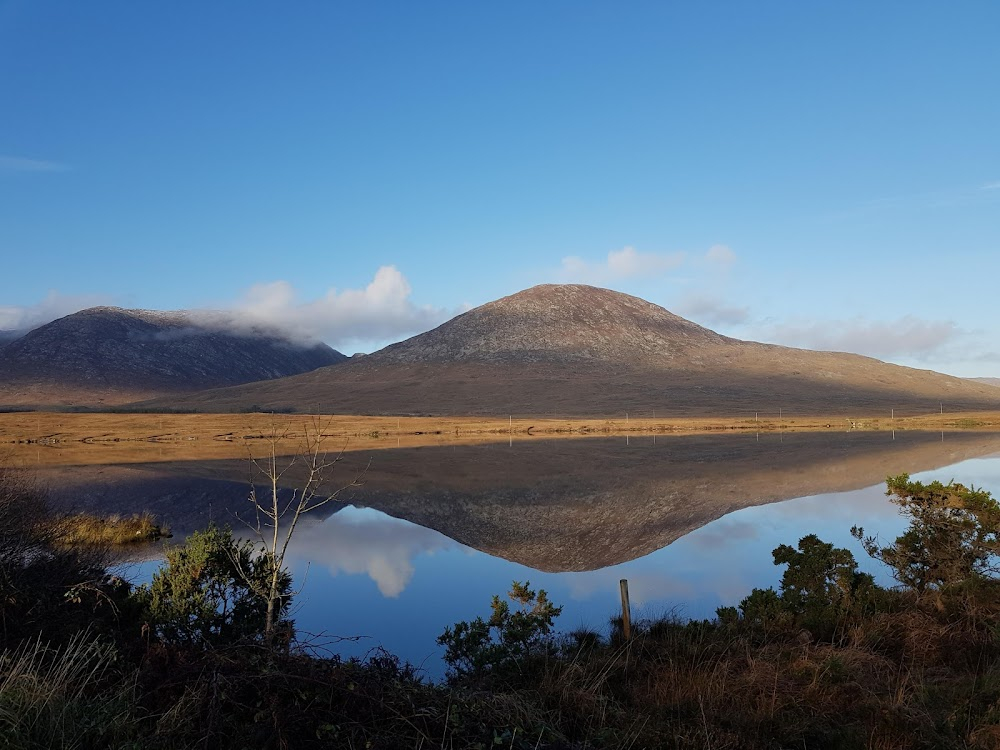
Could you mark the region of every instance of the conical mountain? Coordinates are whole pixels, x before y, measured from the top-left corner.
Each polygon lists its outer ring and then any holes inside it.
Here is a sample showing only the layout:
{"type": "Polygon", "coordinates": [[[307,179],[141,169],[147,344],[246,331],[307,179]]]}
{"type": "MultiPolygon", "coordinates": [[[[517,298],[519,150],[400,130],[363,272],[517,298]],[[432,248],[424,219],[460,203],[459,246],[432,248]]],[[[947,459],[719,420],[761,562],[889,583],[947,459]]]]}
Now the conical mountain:
{"type": "Polygon", "coordinates": [[[759,413],[837,414],[922,413],[937,411],[944,402],[950,411],[1000,408],[1000,389],[938,373],[897,366],[853,354],[811,351],[737,340],[717,334],[636,297],[584,285],[543,285],[479,306],[434,329],[370,355],[301,375],[154,402],[149,405],[212,411],[232,411],[255,407],[266,410],[369,414],[597,416],[617,417],[628,411],[633,414],[738,416],[759,413]]]}
{"type": "Polygon", "coordinates": [[[475,308],[426,333],[387,347],[373,356],[380,362],[408,363],[429,362],[490,362],[495,363],[568,362],[645,362],[682,356],[698,348],[722,345],[731,340],[642,299],[613,291],[582,285],[541,285],[475,308]]]}
{"type": "Polygon", "coordinates": [[[163,394],[182,393],[297,374],[342,361],[346,357],[324,344],[303,344],[278,331],[255,327],[228,314],[203,312],[132,310],[113,307],[95,307],[71,314],[33,330],[0,347],[0,405],[82,405],[115,404],[163,394]]]}

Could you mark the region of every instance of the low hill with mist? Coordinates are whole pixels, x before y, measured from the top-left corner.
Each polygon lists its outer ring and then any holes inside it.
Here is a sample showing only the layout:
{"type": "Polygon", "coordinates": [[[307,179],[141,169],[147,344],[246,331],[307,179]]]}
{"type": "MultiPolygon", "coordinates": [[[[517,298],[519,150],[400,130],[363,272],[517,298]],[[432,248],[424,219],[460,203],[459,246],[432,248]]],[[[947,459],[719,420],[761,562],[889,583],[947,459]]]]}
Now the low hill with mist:
{"type": "Polygon", "coordinates": [[[182,311],[162,312],[97,306],[60,318],[3,344],[0,337],[0,406],[99,406],[282,377],[302,373],[342,361],[347,357],[324,344],[297,342],[279,331],[253,326],[229,314],[182,311]]]}

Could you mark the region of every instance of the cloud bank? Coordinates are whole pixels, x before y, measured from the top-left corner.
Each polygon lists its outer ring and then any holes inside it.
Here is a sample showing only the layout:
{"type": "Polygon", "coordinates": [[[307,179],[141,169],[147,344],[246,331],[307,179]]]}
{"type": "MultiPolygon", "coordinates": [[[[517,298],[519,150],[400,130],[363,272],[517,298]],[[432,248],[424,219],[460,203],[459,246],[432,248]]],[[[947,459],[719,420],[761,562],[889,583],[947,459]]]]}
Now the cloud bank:
{"type": "Polygon", "coordinates": [[[337,349],[351,343],[396,339],[425,331],[442,323],[453,315],[449,310],[428,306],[418,306],[410,300],[411,286],[400,271],[393,266],[381,266],[365,289],[330,289],[319,299],[301,300],[290,282],[280,281],[259,284],[250,288],[236,305],[234,309],[257,323],[278,328],[300,338],[325,341],[337,349]]]}
{"type": "Polygon", "coordinates": [[[632,247],[625,247],[620,250],[611,251],[603,261],[588,261],[576,256],[567,256],[562,259],[558,275],[561,281],[597,284],[638,277],[657,276],[684,265],[685,253],[640,253],[632,247]]]}
{"type": "Polygon", "coordinates": [[[713,245],[706,253],[704,257],[704,262],[709,266],[717,270],[728,271],[736,262],[737,258],[735,253],[726,245],[713,245]]]}
{"type": "Polygon", "coordinates": [[[736,261],[736,254],[725,245],[713,245],[704,255],[695,255],[681,251],[665,253],[641,252],[630,246],[609,252],[604,260],[590,261],[577,256],[567,256],[562,258],[560,266],[555,275],[563,283],[605,284],[628,279],[647,279],[659,277],[687,266],[706,268],[715,272],[726,272],[736,261]]]}
{"type": "Polygon", "coordinates": [[[689,295],[680,300],[674,307],[674,312],[703,325],[709,326],[722,325],[738,325],[747,322],[750,316],[750,307],[729,306],[722,301],[709,296],[689,295]]]}
{"type": "MultiPolygon", "coordinates": [[[[259,327],[278,330],[296,340],[304,342],[324,341],[338,349],[356,343],[368,343],[395,340],[433,328],[453,316],[456,312],[442,308],[416,305],[411,298],[411,286],[401,272],[393,266],[379,267],[371,282],[362,289],[330,289],[318,299],[302,299],[290,282],[282,280],[258,284],[247,290],[235,303],[216,308],[191,311],[199,322],[223,330],[238,330],[259,327]]],[[[106,295],[66,295],[53,291],[41,303],[26,306],[0,305],[0,330],[27,331],[56,319],[89,307],[114,303],[106,295]]]]}
{"type": "Polygon", "coordinates": [[[803,324],[777,324],[767,330],[767,339],[786,345],[819,350],[851,352],[881,358],[904,356],[924,357],[938,351],[961,335],[960,329],[952,321],[927,321],[908,315],[894,321],[884,322],[856,318],[849,320],[814,322],[803,324]]]}
{"type": "Polygon", "coordinates": [[[0,305],[0,330],[8,330],[27,331],[83,309],[94,306],[111,304],[110,298],[104,295],[66,295],[51,290],[42,301],[34,305],[22,306],[8,306],[0,305]]]}

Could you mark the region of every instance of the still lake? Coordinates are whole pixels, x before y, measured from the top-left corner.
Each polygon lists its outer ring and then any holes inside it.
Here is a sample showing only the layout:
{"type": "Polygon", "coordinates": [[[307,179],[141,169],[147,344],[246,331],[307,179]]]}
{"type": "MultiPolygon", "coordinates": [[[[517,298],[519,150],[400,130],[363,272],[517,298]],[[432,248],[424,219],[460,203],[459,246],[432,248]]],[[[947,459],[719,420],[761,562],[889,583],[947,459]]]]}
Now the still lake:
{"type": "MultiPolygon", "coordinates": [[[[447,624],[488,614],[491,595],[506,593],[512,581],[528,581],[564,608],[556,626],[566,632],[583,626],[607,633],[609,618],[619,612],[618,580],[628,578],[634,619],[672,613],[689,618],[713,617],[716,607],[738,603],[752,588],[776,585],[782,571],[772,564],[771,549],[811,533],[853,551],[860,564],[885,584],[892,581],[848,533],[853,524],[892,540],[906,525],[884,494],[885,476],[906,472],[921,480],[955,480],[1000,493],[1000,434],[891,432],[779,433],[570,439],[478,446],[431,446],[379,452],[364,477],[364,486],[349,488],[297,530],[288,559],[298,588],[293,615],[302,642],[348,656],[362,656],[382,646],[437,678],[444,672],[436,639],[447,624]]],[[[89,481],[88,489],[63,488],[78,503],[130,512],[150,507],[182,534],[212,519],[226,523],[245,500],[245,464],[228,461],[192,461],[114,471],[115,467],[90,468],[74,481],[89,481]]],[[[336,469],[345,483],[372,458],[351,455],[336,469]]],[[[133,579],[148,579],[157,562],[153,559],[130,566],[133,579]]]]}

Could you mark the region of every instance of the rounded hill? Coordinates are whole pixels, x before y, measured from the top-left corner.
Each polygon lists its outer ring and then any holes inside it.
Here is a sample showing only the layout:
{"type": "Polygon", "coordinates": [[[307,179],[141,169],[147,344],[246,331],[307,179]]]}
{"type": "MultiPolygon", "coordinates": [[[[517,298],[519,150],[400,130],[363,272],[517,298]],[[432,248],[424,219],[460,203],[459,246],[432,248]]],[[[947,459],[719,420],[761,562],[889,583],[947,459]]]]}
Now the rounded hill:
{"type": "Polygon", "coordinates": [[[487,362],[533,362],[582,361],[633,362],[680,356],[693,348],[722,344],[731,340],[639,298],[589,285],[548,285],[537,286],[483,305],[460,315],[431,331],[385,348],[372,356],[373,361],[398,363],[482,361],[487,362]]]}

